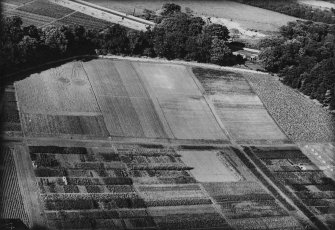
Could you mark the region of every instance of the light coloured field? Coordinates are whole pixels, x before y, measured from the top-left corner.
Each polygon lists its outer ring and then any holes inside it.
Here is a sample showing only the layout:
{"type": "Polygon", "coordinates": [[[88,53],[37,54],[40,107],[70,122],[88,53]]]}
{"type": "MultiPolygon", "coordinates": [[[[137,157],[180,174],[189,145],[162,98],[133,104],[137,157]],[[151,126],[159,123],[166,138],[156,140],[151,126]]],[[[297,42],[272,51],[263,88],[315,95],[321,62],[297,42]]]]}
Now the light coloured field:
{"type": "Polygon", "coordinates": [[[53,68],[38,74],[34,74],[28,78],[15,83],[19,104],[20,111],[26,113],[37,113],[55,115],[66,115],[67,112],[78,113],[83,112],[90,113],[99,113],[99,108],[84,70],[80,62],[71,62],[56,68],[53,68]]]}
{"type": "Polygon", "coordinates": [[[157,100],[160,108],[175,138],[180,139],[193,139],[216,140],[227,140],[227,138],[223,132],[205,99],[191,75],[192,73],[185,66],[142,63],[133,63],[133,65],[147,87],[155,99],[152,100],[157,100]]]}
{"type": "Polygon", "coordinates": [[[252,29],[260,31],[277,31],[280,26],[287,24],[287,22],[296,20],[296,18],[271,11],[230,1],[215,1],[211,0],[207,1],[183,0],[127,0],[120,1],[112,0],[84,0],[86,1],[112,9],[131,14],[135,11],[135,14],[141,14],[144,9],[156,10],[161,9],[162,5],[167,2],[173,2],[182,6],[182,8],[188,7],[200,15],[204,15],[213,17],[224,18],[239,23],[243,29],[252,29]]]}
{"type": "Polygon", "coordinates": [[[147,94],[145,89],[132,66],[129,62],[125,62],[105,60],[102,59],[84,63],[85,70],[86,70],[106,122],[107,128],[112,136],[146,137],[159,138],[167,137],[165,133],[159,118],[151,101],[147,94]]]}
{"type": "Polygon", "coordinates": [[[97,137],[105,137],[109,135],[106,129],[103,118],[87,77],[85,72],[80,62],[71,62],[61,66],[44,71],[38,74],[34,74],[25,79],[15,83],[18,100],[18,105],[21,115],[23,130],[26,135],[39,136],[47,136],[67,134],[72,135],[85,135],[97,137]]]}
{"type": "Polygon", "coordinates": [[[254,142],[284,142],[288,141],[286,136],[281,131],[272,118],[268,113],[259,97],[254,93],[251,87],[243,76],[237,73],[231,72],[221,72],[195,68],[193,70],[196,76],[205,89],[205,93],[209,99],[214,105],[217,114],[230,135],[230,137],[239,142],[243,142],[247,143],[254,142]]]}
{"type": "Polygon", "coordinates": [[[191,171],[196,180],[200,182],[233,182],[241,180],[241,176],[236,172],[229,162],[225,161],[224,158],[220,158],[217,151],[178,151],[182,156],[182,160],[189,166],[195,168],[191,171]]]}
{"type": "Polygon", "coordinates": [[[322,143],[312,144],[300,143],[299,146],[304,154],[316,165],[329,177],[331,178],[335,178],[335,143],[322,143]]]}
{"type": "Polygon", "coordinates": [[[335,8],[335,4],[334,3],[318,0],[298,0],[299,3],[308,5],[318,8],[324,9],[328,9],[328,10],[332,8],[335,8]]]}

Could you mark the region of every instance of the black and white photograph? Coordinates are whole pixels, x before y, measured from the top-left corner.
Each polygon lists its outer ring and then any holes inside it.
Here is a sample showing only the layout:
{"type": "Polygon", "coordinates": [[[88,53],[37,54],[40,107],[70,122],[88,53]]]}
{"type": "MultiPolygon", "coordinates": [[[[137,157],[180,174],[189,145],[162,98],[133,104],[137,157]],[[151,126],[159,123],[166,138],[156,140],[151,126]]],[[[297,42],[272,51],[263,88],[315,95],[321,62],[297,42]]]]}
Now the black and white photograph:
{"type": "Polygon", "coordinates": [[[333,230],[335,226],[335,0],[0,0],[0,230],[333,230]]]}

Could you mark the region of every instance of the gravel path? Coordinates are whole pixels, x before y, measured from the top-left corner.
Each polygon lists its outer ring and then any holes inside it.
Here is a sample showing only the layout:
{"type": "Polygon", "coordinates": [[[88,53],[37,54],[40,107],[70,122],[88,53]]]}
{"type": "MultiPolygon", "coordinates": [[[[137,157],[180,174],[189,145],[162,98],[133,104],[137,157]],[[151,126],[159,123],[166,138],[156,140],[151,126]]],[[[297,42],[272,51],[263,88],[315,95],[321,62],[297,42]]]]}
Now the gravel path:
{"type": "Polygon", "coordinates": [[[265,75],[245,73],[244,75],[249,81],[260,98],[274,119],[286,134],[295,142],[333,142],[335,139],[335,116],[331,115],[328,111],[308,98],[304,96],[295,90],[283,84],[275,77],[269,75],[265,75]]]}

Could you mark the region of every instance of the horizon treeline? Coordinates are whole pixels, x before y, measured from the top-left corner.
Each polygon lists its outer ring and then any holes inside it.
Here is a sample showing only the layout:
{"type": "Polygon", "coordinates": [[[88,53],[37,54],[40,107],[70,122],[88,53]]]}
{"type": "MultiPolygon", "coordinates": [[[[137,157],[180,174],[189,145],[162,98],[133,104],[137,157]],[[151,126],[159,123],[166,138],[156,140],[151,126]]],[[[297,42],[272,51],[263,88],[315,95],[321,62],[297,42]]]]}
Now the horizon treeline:
{"type": "Polygon", "coordinates": [[[82,26],[78,25],[72,26],[50,26],[39,28],[33,25],[23,27],[22,19],[18,16],[2,18],[3,32],[0,36],[1,49],[0,50],[0,68],[5,70],[7,74],[16,70],[51,61],[74,56],[90,54],[109,54],[143,56],[156,57],[163,57],[169,59],[178,59],[225,65],[230,65],[243,62],[243,57],[233,55],[228,43],[229,35],[229,31],[225,26],[217,24],[206,24],[201,17],[195,17],[190,13],[181,12],[181,6],[171,3],[167,3],[163,5],[162,14],[154,17],[157,24],[154,28],[146,31],[137,31],[125,28],[117,24],[109,26],[102,30],[87,30],[82,26]]]}

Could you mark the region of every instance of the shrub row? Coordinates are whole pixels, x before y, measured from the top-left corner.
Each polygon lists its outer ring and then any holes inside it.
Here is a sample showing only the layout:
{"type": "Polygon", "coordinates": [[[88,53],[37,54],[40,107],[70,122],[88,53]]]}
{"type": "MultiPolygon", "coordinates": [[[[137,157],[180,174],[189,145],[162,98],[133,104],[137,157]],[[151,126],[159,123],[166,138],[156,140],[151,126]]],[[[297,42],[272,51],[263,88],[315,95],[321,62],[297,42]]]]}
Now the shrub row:
{"type": "Polygon", "coordinates": [[[80,147],[67,147],[49,146],[29,146],[29,152],[32,153],[46,153],[65,154],[87,154],[87,152],[86,148],[80,147]]]}

